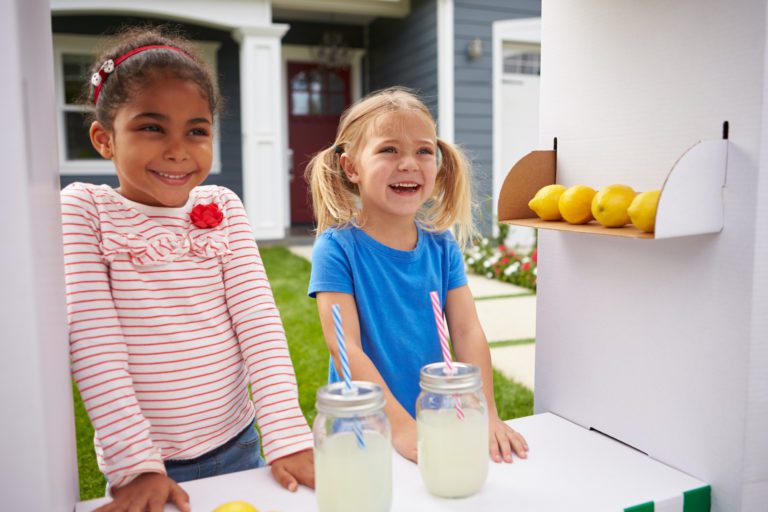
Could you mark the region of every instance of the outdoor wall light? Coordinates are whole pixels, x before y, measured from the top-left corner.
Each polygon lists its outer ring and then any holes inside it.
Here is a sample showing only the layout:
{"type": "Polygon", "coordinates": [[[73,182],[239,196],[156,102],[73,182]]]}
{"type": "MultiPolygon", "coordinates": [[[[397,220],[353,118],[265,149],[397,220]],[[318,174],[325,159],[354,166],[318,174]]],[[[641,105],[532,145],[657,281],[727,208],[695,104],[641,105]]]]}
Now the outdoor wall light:
{"type": "Polygon", "coordinates": [[[483,41],[479,38],[475,38],[468,44],[467,49],[467,55],[470,60],[475,60],[481,57],[483,52],[483,41]]]}
{"type": "Polygon", "coordinates": [[[322,34],[320,42],[309,49],[315,61],[328,68],[334,68],[344,66],[349,64],[351,53],[346,44],[343,33],[335,31],[327,31],[322,34]]]}

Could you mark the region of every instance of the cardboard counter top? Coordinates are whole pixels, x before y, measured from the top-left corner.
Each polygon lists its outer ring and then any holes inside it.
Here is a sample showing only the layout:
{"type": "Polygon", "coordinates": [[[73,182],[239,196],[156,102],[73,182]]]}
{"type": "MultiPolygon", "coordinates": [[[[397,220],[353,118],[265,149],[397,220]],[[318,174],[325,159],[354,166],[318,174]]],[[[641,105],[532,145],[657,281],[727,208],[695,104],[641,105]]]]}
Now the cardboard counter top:
{"type": "MultiPolygon", "coordinates": [[[[430,495],[422,482],[417,466],[395,454],[393,462],[393,512],[486,511],[554,512],[558,511],[611,512],[621,511],[634,512],[707,512],[710,508],[710,489],[706,483],[654,460],[648,456],[599,433],[585,429],[551,413],[546,413],[508,421],[510,425],[524,435],[530,447],[529,459],[517,459],[511,464],[491,462],[487,482],[478,494],[464,499],[442,499],[430,495]]],[[[295,493],[287,492],[274,481],[267,467],[180,484],[189,493],[193,511],[210,511],[227,501],[242,500],[251,503],[262,512],[315,512],[317,508],[313,491],[302,487],[295,493]]],[[[105,498],[77,503],[76,512],[88,512],[107,502],[105,498]]],[[[174,511],[175,507],[167,505],[165,510],[174,511]]]]}

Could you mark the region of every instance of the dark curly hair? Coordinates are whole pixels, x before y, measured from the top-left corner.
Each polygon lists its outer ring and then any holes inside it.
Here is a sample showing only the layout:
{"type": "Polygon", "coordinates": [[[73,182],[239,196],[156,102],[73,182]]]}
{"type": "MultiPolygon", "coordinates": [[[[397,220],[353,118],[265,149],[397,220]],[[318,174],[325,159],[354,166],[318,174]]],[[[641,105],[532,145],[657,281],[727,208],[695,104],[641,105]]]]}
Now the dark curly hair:
{"type": "MultiPolygon", "coordinates": [[[[222,100],[214,74],[191,42],[170,26],[155,26],[148,25],[127,27],[121,30],[109,41],[108,49],[100,53],[92,66],[91,73],[96,73],[104,62],[109,59],[114,59],[136,48],[151,45],[166,45],[179,48],[183,53],[169,49],[154,49],[138,53],[125,60],[118,66],[103,80],[96,105],[88,121],[99,121],[106,129],[111,130],[116,113],[119,107],[130,99],[133,94],[146,87],[155,80],[171,76],[196,83],[209,104],[212,115],[217,114],[221,108],[222,100]]],[[[89,80],[82,102],[93,105],[95,87],[91,84],[89,80]]]]}

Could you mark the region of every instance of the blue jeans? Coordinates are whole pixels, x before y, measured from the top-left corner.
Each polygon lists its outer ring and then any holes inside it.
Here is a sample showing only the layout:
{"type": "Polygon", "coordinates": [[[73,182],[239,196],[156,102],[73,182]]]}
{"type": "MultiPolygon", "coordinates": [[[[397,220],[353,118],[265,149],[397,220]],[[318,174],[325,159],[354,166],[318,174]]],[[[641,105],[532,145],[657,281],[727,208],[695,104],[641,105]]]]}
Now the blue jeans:
{"type": "Polygon", "coordinates": [[[260,438],[254,422],[228,442],[196,458],[188,460],[165,460],[165,466],[168,476],[177,482],[182,482],[267,466],[260,453],[260,438]]]}

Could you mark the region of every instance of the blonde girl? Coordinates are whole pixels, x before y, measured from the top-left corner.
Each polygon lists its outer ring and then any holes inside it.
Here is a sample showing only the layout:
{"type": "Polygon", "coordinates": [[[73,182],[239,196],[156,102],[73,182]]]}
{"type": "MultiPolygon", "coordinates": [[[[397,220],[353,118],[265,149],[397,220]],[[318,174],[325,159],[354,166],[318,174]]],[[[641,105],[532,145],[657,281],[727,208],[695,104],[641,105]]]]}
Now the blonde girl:
{"type": "Polygon", "coordinates": [[[329,369],[332,381],[338,378],[339,361],[331,310],[333,302],[341,305],[352,378],[381,383],[387,396],[386,411],[392,426],[394,448],[405,457],[416,461],[415,403],[419,390],[419,368],[442,358],[428,292],[437,290],[445,311],[456,359],[481,367],[484,393],[489,406],[490,454],[494,461],[512,461],[512,452],[524,458],[528,450],[524,438],[499,419],[495,406],[489,349],[468,287],[460,249],[449,228],[454,227],[459,243],[465,244],[473,234],[470,168],[466,158],[455,146],[437,138],[434,120],[425,105],[408,89],[395,87],[373,93],[349,108],[341,118],[334,145],[316,154],[305,172],[311,187],[318,232],[313,252],[309,295],[316,298],[324,335],[334,363],[329,369]]]}
{"type": "Polygon", "coordinates": [[[152,28],[127,29],[95,62],[87,95],[94,110],[90,140],[100,155],[114,164],[120,187],[74,183],[61,192],[70,347],[72,371],[95,432],[94,441],[100,469],[108,480],[113,500],[100,511],[142,510],[161,511],[169,500],[181,510],[190,510],[189,498],[177,482],[264,466],[261,449],[277,481],[294,491],[299,482],[313,487],[312,435],[298,405],[296,382],[282,324],[241,199],[225,187],[200,186],[211,170],[213,125],[219,102],[215,79],[195,50],[187,41],[152,28]]]}

